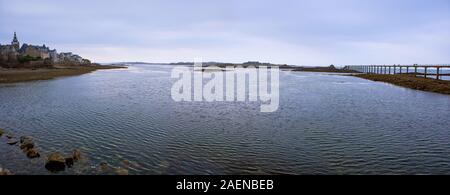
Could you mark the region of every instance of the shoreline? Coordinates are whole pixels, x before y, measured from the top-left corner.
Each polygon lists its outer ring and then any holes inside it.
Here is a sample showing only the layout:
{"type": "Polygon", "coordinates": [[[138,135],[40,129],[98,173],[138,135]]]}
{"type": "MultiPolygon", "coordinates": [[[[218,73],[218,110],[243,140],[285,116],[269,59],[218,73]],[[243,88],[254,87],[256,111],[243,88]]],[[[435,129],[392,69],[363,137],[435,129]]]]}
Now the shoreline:
{"type": "Polygon", "coordinates": [[[358,73],[357,71],[349,70],[339,69],[332,67],[296,67],[291,70],[294,72],[310,72],[327,73],[358,73]]]}
{"type": "MultiPolygon", "coordinates": [[[[98,165],[92,164],[82,150],[77,148],[63,152],[65,150],[58,149],[47,151],[41,149],[32,137],[25,135],[17,135],[4,129],[0,128],[0,144],[5,144],[17,149],[18,154],[23,155],[32,163],[31,160],[37,161],[41,164],[45,170],[52,174],[59,173],[68,173],[67,171],[74,169],[86,169],[89,167],[90,170],[97,175],[129,175],[129,168],[137,167],[140,165],[123,158],[120,165],[115,166],[104,161],[98,165]],[[75,164],[79,164],[79,166],[75,166],[75,164]]],[[[15,173],[9,170],[10,167],[4,167],[0,166],[0,176],[5,175],[15,175],[15,173]]]]}
{"type": "MultiPolygon", "coordinates": [[[[306,72],[327,73],[339,73],[352,74],[359,73],[359,72],[352,70],[340,69],[333,67],[335,66],[323,67],[302,67],[298,66],[282,65],[272,65],[279,68],[279,70],[283,71],[302,72],[306,72]]],[[[226,65],[207,65],[203,67],[202,67],[201,71],[205,72],[206,71],[226,71],[226,67],[231,67],[234,68],[238,67],[247,68],[250,66],[252,66],[257,69],[261,66],[250,65],[246,65],[232,64],[228,66],[227,66],[228,64],[226,65]]],[[[270,68],[271,65],[266,66],[270,68]]]]}
{"type": "Polygon", "coordinates": [[[90,73],[98,70],[117,69],[127,68],[126,66],[120,65],[113,65],[109,66],[103,65],[94,65],[92,66],[55,66],[54,68],[24,69],[0,69],[0,84],[6,84],[24,82],[34,81],[41,80],[50,80],[56,78],[70,76],[75,76],[90,73]]]}
{"type": "Polygon", "coordinates": [[[423,91],[432,92],[441,94],[450,95],[450,81],[432,79],[428,78],[415,77],[417,76],[410,74],[383,75],[379,74],[360,74],[358,75],[350,75],[352,76],[368,80],[387,83],[407,88],[412,89],[423,91]]]}

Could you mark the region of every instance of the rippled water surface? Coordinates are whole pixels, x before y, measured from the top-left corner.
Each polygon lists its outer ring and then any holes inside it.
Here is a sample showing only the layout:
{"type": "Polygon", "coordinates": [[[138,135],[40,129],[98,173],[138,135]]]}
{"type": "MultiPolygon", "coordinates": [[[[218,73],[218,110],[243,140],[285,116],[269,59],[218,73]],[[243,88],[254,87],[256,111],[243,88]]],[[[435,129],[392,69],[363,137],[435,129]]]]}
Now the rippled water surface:
{"type": "MultiPolygon", "coordinates": [[[[177,103],[170,98],[170,89],[174,80],[170,79],[171,66],[152,66],[138,65],[125,70],[104,70],[80,76],[61,78],[53,80],[14,84],[0,85],[0,127],[19,135],[33,136],[42,154],[57,151],[67,153],[76,148],[80,149],[89,160],[61,174],[92,174],[100,162],[107,162],[113,166],[123,166],[123,160],[131,161],[130,174],[450,174],[450,96],[412,90],[352,77],[317,73],[296,73],[282,72],[280,76],[280,109],[274,113],[261,113],[259,102],[191,102],[177,103]]],[[[29,161],[16,147],[8,146],[4,135],[0,142],[0,167],[5,167],[17,174],[48,174],[43,165],[44,158],[29,161]]]]}

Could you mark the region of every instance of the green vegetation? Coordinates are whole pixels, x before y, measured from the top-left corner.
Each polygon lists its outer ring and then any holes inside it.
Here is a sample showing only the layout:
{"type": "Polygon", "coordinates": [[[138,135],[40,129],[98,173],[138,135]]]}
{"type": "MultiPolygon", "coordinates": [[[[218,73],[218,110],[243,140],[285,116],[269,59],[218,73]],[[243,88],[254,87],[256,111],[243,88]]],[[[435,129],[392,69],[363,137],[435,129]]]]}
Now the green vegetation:
{"type": "Polygon", "coordinates": [[[39,61],[43,59],[40,57],[33,57],[29,55],[25,55],[27,56],[20,56],[19,55],[18,60],[20,63],[24,63],[34,61],[39,61]]]}

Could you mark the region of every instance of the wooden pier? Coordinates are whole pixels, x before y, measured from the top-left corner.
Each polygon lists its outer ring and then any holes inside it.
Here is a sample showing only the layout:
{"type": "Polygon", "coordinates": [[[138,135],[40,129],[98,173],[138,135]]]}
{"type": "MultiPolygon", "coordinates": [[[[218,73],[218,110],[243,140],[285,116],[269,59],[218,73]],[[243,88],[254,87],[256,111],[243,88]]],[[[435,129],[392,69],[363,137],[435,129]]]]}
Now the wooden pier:
{"type": "Polygon", "coordinates": [[[416,76],[421,76],[425,78],[433,78],[439,80],[445,76],[450,76],[450,73],[443,73],[443,70],[450,70],[450,65],[348,65],[343,68],[346,70],[352,70],[363,73],[372,74],[412,74],[416,76]]]}

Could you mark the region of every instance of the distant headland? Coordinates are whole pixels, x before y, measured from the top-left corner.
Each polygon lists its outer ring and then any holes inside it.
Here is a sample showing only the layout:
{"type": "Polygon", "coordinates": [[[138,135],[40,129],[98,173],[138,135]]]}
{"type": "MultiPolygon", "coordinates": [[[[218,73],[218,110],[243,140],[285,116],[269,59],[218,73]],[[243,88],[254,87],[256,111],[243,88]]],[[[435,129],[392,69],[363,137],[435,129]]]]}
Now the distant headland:
{"type": "Polygon", "coordinates": [[[27,81],[52,79],[53,78],[63,76],[69,76],[78,75],[91,72],[100,69],[124,68],[124,66],[105,66],[91,62],[91,61],[71,52],[62,53],[58,53],[56,49],[51,49],[44,44],[41,46],[26,44],[21,45],[15,31],[13,37],[11,44],[3,45],[0,44],[0,83],[10,83],[27,81]]]}
{"type": "Polygon", "coordinates": [[[17,37],[16,31],[14,32],[14,36],[12,41],[10,45],[0,45],[0,65],[5,68],[17,68],[30,67],[34,68],[39,67],[46,67],[51,66],[56,64],[65,65],[90,65],[91,61],[71,52],[63,53],[58,53],[56,49],[51,49],[45,45],[45,44],[41,46],[26,44],[21,45],[17,37]]]}

